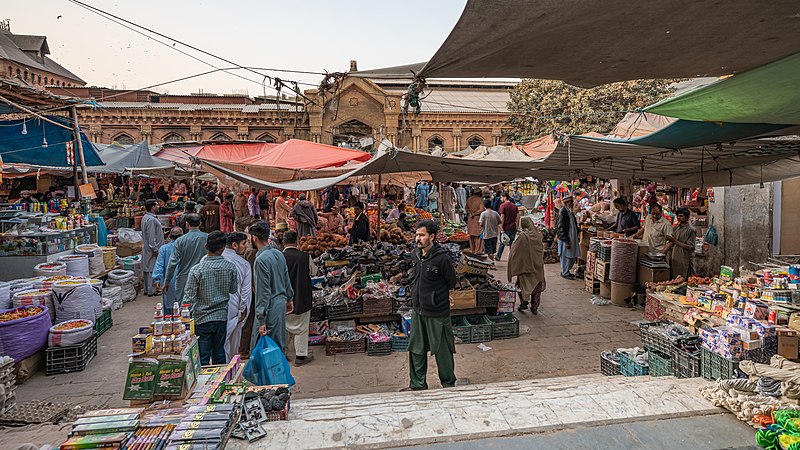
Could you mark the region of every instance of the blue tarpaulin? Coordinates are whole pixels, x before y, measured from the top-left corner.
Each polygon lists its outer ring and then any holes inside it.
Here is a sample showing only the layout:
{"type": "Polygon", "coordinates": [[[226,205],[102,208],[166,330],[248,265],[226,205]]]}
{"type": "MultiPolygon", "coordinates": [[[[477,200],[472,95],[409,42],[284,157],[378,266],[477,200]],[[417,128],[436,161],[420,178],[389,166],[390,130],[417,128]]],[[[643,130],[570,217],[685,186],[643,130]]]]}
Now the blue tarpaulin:
{"type": "MultiPolygon", "coordinates": [[[[72,130],[63,128],[38,118],[27,118],[18,120],[6,121],[0,121],[0,155],[5,163],[15,163],[54,167],[71,167],[72,163],[67,160],[67,143],[73,142],[72,130]]],[[[82,132],[81,138],[86,166],[93,166],[104,165],[94,145],[82,132]]],[[[68,127],[72,126],[66,118],[51,115],[47,118],[68,127]]],[[[75,158],[79,163],[79,156],[75,148],[75,158]]]]}

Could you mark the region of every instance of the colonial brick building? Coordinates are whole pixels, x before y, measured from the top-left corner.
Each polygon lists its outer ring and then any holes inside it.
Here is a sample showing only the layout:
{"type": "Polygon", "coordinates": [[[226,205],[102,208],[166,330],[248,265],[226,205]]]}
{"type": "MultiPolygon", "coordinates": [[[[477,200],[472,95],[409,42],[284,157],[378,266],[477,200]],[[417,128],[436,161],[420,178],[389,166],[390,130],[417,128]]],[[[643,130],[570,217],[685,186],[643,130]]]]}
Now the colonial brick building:
{"type": "Polygon", "coordinates": [[[9,78],[17,78],[32,86],[39,88],[67,86],[68,87],[86,85],[84,81],[49,57],[50,52],[46,37],[33,35],[18,35],[11,32],[9,20],[0,21],[0,74],[9,78]]]}

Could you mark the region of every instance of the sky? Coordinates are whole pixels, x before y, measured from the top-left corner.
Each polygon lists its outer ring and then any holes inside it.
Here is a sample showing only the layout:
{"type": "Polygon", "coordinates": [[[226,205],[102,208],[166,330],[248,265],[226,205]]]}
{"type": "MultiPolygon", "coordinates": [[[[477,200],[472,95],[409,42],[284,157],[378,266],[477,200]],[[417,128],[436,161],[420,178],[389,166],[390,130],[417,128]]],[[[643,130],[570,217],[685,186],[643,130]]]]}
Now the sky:
{"type": "MultiPolygon", "coordinates": [[[[247,67],[290,69],[317,72],[348,71],[350,59],[356,59],[361,70],[426,61],[435,53],[459,18],[467,0],[407,0],[400,2],[357,0],[307,0],[285,1],[228,0],[224,1],[154,0],[119,1],[84,0],[90,5],[247,67]]],[[[215,69],[174,50],[181,49],[222,69],[231,65],[163,38],[164,45],[99,16],[67,0],[45,0],[32,7],[30,0],[2,0],[0,19],[10,19],[13,34],[47,35],[50,57],[92,85],[125,89],[135,89],[215,69]]],[[[264,95],[263,76],[239,69],[236,73],[250,81],[221,72],[153,89],[176,94],[203,92],[224,94],[247,93],[252,96],[264,95]]],[[[260,71],[265,74],[317,85],[323,76],[260,71]]],[[[273,95],[276,91],[266,88],[266,95],[273,95]]],[[[302,90],[313,87],[301,85],[302,90]]]]}

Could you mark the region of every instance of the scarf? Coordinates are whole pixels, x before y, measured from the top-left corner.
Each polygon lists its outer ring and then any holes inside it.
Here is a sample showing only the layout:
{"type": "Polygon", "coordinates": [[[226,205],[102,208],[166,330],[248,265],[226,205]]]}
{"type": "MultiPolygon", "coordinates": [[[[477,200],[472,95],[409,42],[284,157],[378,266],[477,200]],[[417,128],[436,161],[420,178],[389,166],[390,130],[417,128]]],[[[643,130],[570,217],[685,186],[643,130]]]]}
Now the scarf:
{"type": "Polygon", "coordinates": [[[540,282],[544,280],[544,246],[541,233],[536,229],[530,217],[522,217],[521,222],[521,229],[511,247],[511,253],[508,263],[507,278],[510,283],[513,277],[517,275],[524,299],[528,299],[533,291],[540,282]]]}

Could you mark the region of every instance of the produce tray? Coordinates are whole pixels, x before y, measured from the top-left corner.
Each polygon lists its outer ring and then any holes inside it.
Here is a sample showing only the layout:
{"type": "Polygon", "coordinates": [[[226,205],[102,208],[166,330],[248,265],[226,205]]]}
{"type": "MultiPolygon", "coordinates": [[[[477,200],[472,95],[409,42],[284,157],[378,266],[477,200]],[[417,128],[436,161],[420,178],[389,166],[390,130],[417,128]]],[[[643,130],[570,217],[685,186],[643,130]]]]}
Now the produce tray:
{"type": "Polygon", "coordinates": [[[391,340],[384,342],[374,342],[370,339],[367,339],[367,352],[368,356],[386,356],[391,354],[392,350],[392,342],[391,340]]]}
{"type": "Polygon", "coordinates": [[[453,334],[456,339],[456,343],[470,343],[470,327],[464,320],[464,316],[458,317],[452,317],[451,320],[453,334]]]}
{"type": "Polygon", "coordinates": [[[705,348],[701,348],[702,360],[701,366],[702,370],[702,378],[713,381],[720,379],[729,379],[734,378],[736,369],[737,371],[739,366],[739,361],[728,359],[705,348]]]}
{"type": "Polygon", "coordinates": [[[391,352],[407,352],[409,348],[410,342],[410,336],[403,336],[393,335],[391,343],[391,352]]]}
{"type": "Polygon", "coordinates": [[[326,356],[332,356],[338,354],[354,354],[366,352],[366,339],[363,338],[356,341],[345,341],[343,342],[326,340],[325,344],[326,356]]]}
{"type": "Polygon", "coordinates": [[[632,356],[625,352],[621,352],[620,355],[620,371],[622,375],[627,376],[643,376],[649,374],[649,367],[650,366],[636,363],[632,356]]]}
{"type": "Polygon", "coordinates": [[[519,320],[513,315],[504,315],[502,316],[488,316],[488,318],[492,323],[492,328],[491,333],[492,339],[510,339],[519,337],[519,320]]]}
{"type": "Polygon", "coordinates": [[[476,315],[474,316],[465,316],[464,319],[469,326],[470,334],[470,342],[473,343],[487,342],[492,340],[492,321],[485,315],[476,315]]]}
{"type": "Polygon", "coordinates": [[[328,320],[345,319],[357,318],[361,316],[363,312],[363,305],[360,301],[354,304],[350,303],[332,306],[328,305],[325,307],[328,320]]]}
{"type": "Polygon", "coordinates": [[[610,376],[620,375],[621,371],[619,359],[619,354],[616,352],[611,352],[605,351],[600,353],[601,361],[601,372],[603,375],[610,376]],[[617,355],[615,359],[611,359],[613,355],[617,355]]]}
{"type": "Polygon", "coordinates": [[[672,365],[672,361],[669,355],[660,352],[656,350],[652,350],[648,352],[649,375],[654,377],[661,376],[670,376],[673,374],[672,365]]]}
{"type": "Polygon", "coordinates": [[[113,325],[112,313],[110,308],[108,309],[104,309],[102,313],[95,322],[94,328],[95,334],[99,337],[113,325]]]}
{"type": "Polygon", "coordinates": [[[97,337],[94,333],[93,336],[80,344],[71,346],[46,348],[46,375],[50,375],[82,371],[87,367],[89,363],[97,354],[97,337]]]}
{"type": "Polygon", "coordinates": [[[496,308],[500,299],[499,290],[491,289],[476,289],[476,307],[481,308],[496,308]]]}

